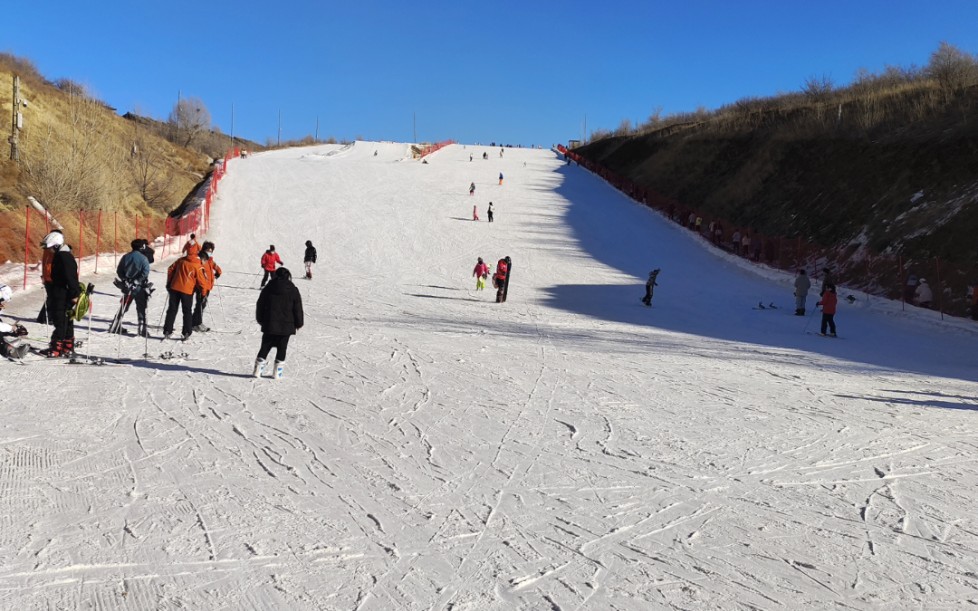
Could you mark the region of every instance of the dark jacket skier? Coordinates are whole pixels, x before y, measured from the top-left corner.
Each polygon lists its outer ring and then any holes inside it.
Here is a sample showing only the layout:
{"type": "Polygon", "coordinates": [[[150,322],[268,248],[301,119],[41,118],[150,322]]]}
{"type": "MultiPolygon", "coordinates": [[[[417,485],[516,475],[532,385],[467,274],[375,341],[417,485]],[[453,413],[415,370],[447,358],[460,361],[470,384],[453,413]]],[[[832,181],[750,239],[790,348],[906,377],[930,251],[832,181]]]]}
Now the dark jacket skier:
{"type": "Polygon", "coordinates": [[[64,235],[58,232],[51,232],[44,238],[43,247],[52,253],[50,273],[50,282],[46,284],[48,317],[54,327],[50,342],[49,348],[41,352],[46,356],[51,357],[71,356],[74,350],[74,319],[70,314],[81,293],[79,285],[77,264],[68,245],[64,244],[64,235]]]}
{"type": "Polygon", "coordinates": [[[270,348],[276,348],[276,356],[274,377],[280,380],[283,376],[287,349],[289,340],[304,323],[301,294],[293,283],[289,269],[279,268],[275,273],[274,277],[262,291],[256,305],[256,320],[260,325],[263,333],[261,347],[257,356],[253,373],[254,377],[261,377],[270,348]]]}
{"type": "Polygon", "coordinates": [[[645,286],[646,290],[646,293],[642,300],[645,305],[650,307],[653,296],[655,286],[657,286],[657,277],[660,272],[660,268],[655,268],[650,272],[645,286]]]}
{"type": "Polygon", "coordinates": [[[131,252],[123,256],[117,267],[117,273],[118,279],[114,284],[122,290],[123,295],[119,310],[109,327],[109,333],[127,333],[122,326],[122,321],[132,302],[136,303],[138,326],[138,335],[148,338],[148,332],[146,314],[148,300],[153,290],[152,285],[148,280],[152,258],[154,251],[148,246],[148,242],[142,238],[131,241],[131,252]]]}
{"type": "Polygon", "coordinates": [[[306,275],[304,276],[308,279],[312,279],[312,269],[317,260],[317,252],[310,239],[305,242],[306,250],[305,248],[304,259],[305,269],[306,275]]]}

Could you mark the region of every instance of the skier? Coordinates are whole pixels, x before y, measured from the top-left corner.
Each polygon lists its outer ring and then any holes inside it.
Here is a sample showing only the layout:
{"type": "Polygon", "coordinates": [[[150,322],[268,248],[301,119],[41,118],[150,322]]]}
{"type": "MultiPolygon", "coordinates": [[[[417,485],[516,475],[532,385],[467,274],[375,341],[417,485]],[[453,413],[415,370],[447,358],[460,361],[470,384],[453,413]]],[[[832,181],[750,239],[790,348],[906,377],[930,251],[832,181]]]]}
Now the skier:
{"type": "Polygon", "coordinates": [[[136,239],[131,242],[131,252],[123,256],[117,267],[117,279],[114,283],[122,292],[119,310],[109,327],[108,332],[123,334],[127,333],[122,325],[123,319],[131,304],[136,302],[137,320],[137,332],[139,336],[148,337],[148,328],[146,314],[147,304],[153,290],[152,284],[148,280],[154,252],[148,245],[147,241],[143,239],[136,239]]]}
{"type": "Polygon", "coordinates": [[[837,307],[837,301],[836,288],[834,284],[826,284],[825,288],[820,300],[816,305],[822,307],[821,335],[825,336],[827,327],[829,331],[828,335],[832,337],[837,337],[836,332],[836,326],[834,321],[834,317],[837,307]]]}
{"type": "MultiPolygon", "coordinates": [[[[10,325],[0,320],[0,356],[4,356],[12,359],[21,359],[29,350],[29,345],[20,338],[28,334],[27,328],[19,324],[10,325]]],[[[7,303],[12,297],[12,290],[6,284],[0,283],[0,313],[3,310],[7,303]]]]}
{"type": "Polygon", "coordinates": [[[479,256],[477,263],[473,271],[473,276],[477,277],[477,283],[476,290],[484,290],[485,286],[485,281],[489,274],[489,267],[479,256]]]}
{"type": "Polygon", "coordinates": [[[196,240],[196,236],[194,233],[190,233],[190,238],[186,244],[183,247],[182,251],[186,254],[190,254],[192,251],[194,255],[199,255],[201,248],[200,244],[196,240]]]}
{"type": "Polygon", "coordinates": [[[278,254],[275,251],[275,246],[271,244],[261,258],[261,267],[263,268],[264,274],[260,287],[264,288],[269,279],[276,270],[276,264],[280,265],[284,265],[278,254]]]}
{"type": "Polygon", "coordinates": [[[915,297],[917,305],[929,309],[931,306],[933,295],[932,291],[925,278],[920,278],[918,287],[915,292],[915,297]]]}
{"type": "Polygon", "coordinates": [[[479,221],[479,218],[477,210],[477,205],[473,205],[473,212],[472,210],[473,221],[479,221]]]}
{"type": "Polygon", "coordinates": [[[483,159],[486,160],[488,159],[488,154],[489,153],[485,152],[483,154],[483,159]]]}
{"type": "Polygon", "coordinates": [[[72,308],[77,302],[81,294],[79,284],[77,264],[68,245],[64,244],[64,235],[59,232],[53,231],[46,235],[42,243],[45,249],[52,253],[49,281],[45,285],[47,296],[47,315],[54,327],[49,347],[40,352],[49,358],[71,356],[74,351],[74,319],[71,315],[72,308]]]}
{"type": "MultiPolygon", "coordinates": [[[[47,288],[51,281],[51,268],[55,252],[44,247],[46,236],[39,242],[42,250],[41,273],[42,283],[47,293],[47,288]]],[[[36,319],[38,323],[49,325],[52,324],[48,314],[47,300],[45,299],[36,319]]],[[[60,228],[51,229],[51,233],[64,234],[60,228]]]]}
{"type": "Polygon", "coordinates": [[[305,243],[306,248],[304,254],[305,276],[308,280],[312,278],[312,269],[317,260],[317,252],[311,241],[307,240],[305,243]]]}
{"type": "Polygon", "coordinates": [[[256,378],[262,375],[268,354],[273,346],[276,350],[274,379],[282,379],[284,374],[284,365],[289,340],[304,323],[302,302],[300,292],[292,282],[289,270],[283,267],[276,270],[273,280],[262,291],[256,304],[256,320],[260,324],[263,335],[260,349],[256,359],[253,374],[256,378]]]}
{"type": "Polygon", "coordinates": [[[488,222],[493,222],[493,203],[489,202],[488,208],[487,212],[488,222]]]}
{"type": "Polygon", "coordinates": [[[499,185],[502,185],[503,183],[503,174],[501,171],[499,174],[499,185]]]}
{"type": "Polygon", "coordinates": [[[473,160],[473,156],[470,152],[469,159],[471,163],[473,160]]]}
{"type": "Polygon", "coordinates": [[[474,195],[475,189],[475,183],[473,182],[470,184],[469,191],[470,196],[473,195],[474,195]]]}
{"type": "Polygon", "coordinates": [[[206,284],[202,262],[196,253],[190,253],[171,264],[167,271],[168,307],[166,313],[163,331],[164,339],[170,339],[174,329],[174,325],[178,309],[182,309],[182,320],[181,339],[185,341],[191,336],[193,329],[193,297],[196,291],[206,284]]]}
{"type": "Polygon", "coordinates": [[[805,313],[807,294],[811,287],[811,283],[804,269],[799,269],[794,284],[795,290],[794,294],[796,298],[796,306],[795,315],[804,317],[805,313]]]}
{"type": "Polygon", "coordinates": [[[651,302],[653,297],[654,287],[657,286],[657,277],[661,270],[658,267],[650,271],[647,281],[645,285],[646,293],[642,300],[642,301],[646,306],[651,307],[651,302]]]}
{"type": "Polygon", "coordinates": [[[506,283],[509,267],[506,257],[497,262],[496,270],[493,276],[493,286],[497,289],[496,302],[499,303],[505,301],[505,295],[506,283]]]}
{"type": "Polygon", "coordinates": [[[202,277],[202,284],[195,292],[195,305],[192,317],[192,327],[194,331],[206,332],[211,330],[203,322],[203,312],[207,306],[209,294],[213,289],[215,282],[222,274],[222,270],[213,257],[215,246],[213,242],[206,241],[202,244],[200,253],[202,277]]]}

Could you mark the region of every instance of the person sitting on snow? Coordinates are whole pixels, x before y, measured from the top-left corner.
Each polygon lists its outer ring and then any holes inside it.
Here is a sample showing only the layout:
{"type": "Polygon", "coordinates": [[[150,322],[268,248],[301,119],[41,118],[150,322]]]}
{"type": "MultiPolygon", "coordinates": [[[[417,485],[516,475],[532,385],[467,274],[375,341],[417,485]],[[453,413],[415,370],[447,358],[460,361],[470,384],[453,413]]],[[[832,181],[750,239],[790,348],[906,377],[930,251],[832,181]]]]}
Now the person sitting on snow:
{"type": "MultiPolygon", "coordinates": [[[[0,320],[0,355],[12,359],[21,359],[29,351],[29,345],[20,338],[27,335],[28,332],[26,328],[19,324],[10,325],[0,320]]],[[[1,313],[6,304],[12,297],[12,290],[5,284],[0,283],[0,311],[1,313]]]]}

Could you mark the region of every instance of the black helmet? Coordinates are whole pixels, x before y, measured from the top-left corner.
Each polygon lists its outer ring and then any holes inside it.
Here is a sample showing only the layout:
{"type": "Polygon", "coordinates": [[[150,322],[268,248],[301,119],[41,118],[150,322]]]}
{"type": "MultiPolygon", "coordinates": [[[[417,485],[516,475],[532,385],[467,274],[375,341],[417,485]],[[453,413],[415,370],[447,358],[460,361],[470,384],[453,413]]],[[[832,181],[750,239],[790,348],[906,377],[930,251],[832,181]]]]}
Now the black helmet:
{"type": "Polygon", "coordinates": [[[312,247],[312,243],[311,240],[307,240],[305,243],[306,246],[308,247],[312,247]]]}

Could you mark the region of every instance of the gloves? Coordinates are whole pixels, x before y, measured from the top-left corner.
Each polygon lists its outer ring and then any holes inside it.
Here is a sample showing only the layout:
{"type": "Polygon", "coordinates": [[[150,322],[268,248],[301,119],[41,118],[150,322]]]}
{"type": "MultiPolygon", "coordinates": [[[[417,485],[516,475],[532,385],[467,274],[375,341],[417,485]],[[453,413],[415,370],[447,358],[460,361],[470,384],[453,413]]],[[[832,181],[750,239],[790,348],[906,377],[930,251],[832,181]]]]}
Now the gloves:
{"type": "Polygon", "coordinates": [[[215,275],[215,279],[219,279],[221,277],[221,273],[220,272],[216,272],[215,275]]]}
{"type": "Polygon", "coordinates": [[[26,336],[28,334],[28,330],[22,325],[18,324],[15,325],[13,334],[18,337],[26,336]]]}

